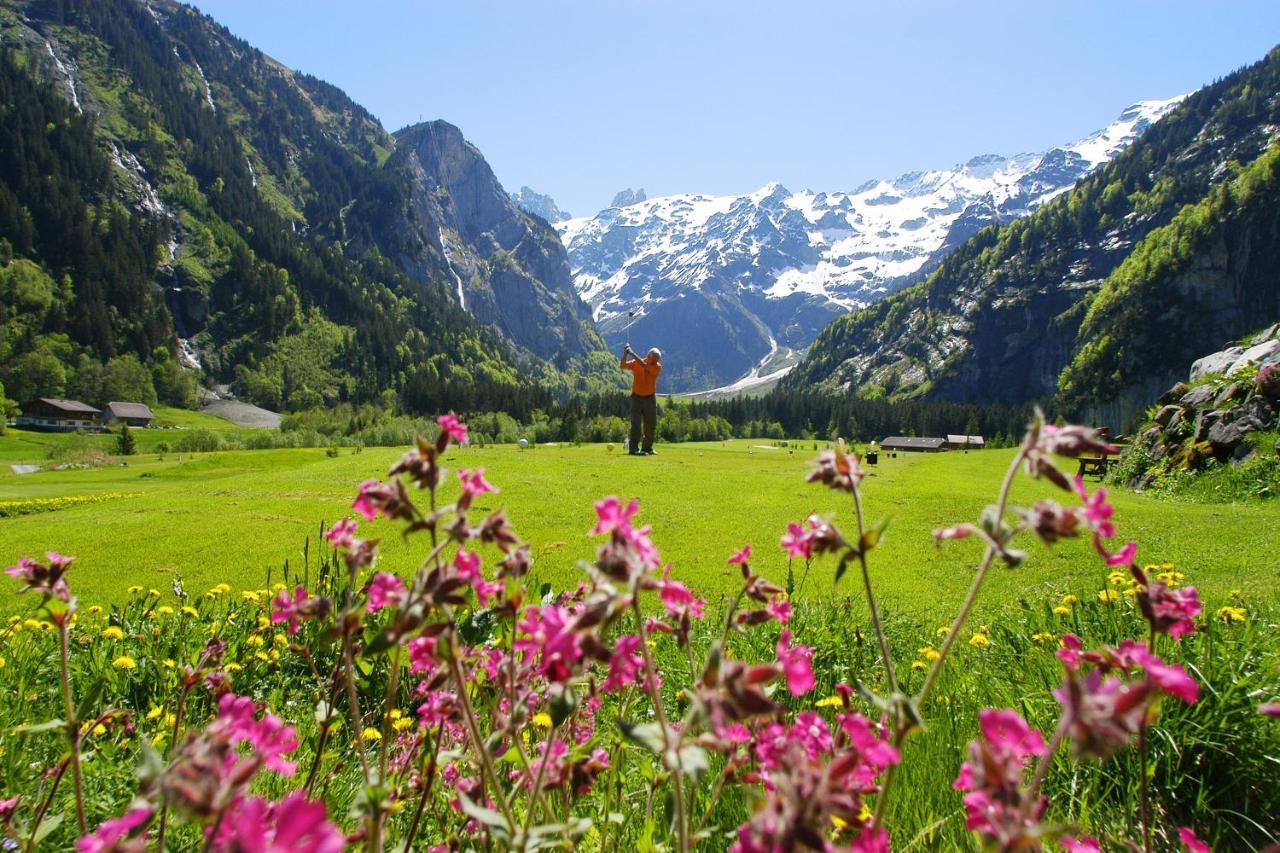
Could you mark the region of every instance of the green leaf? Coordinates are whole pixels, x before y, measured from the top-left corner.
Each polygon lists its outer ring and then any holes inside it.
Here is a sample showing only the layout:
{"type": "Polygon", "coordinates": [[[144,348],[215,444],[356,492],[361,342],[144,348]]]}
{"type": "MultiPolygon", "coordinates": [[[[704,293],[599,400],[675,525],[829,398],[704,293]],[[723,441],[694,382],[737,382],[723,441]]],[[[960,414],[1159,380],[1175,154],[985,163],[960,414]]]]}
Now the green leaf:
{"type": "Polygon", "coordinates": [[[45,838],[58,828],[64,821],[65,815],[61,814],[54,814],[52,815],[47,815],[32,835],[33,847],[38,848],[43,839],[45,838]]]}
{"type": "Polygon", "coordinates": [[[467,794],[459,790],[458,794],[461,807],[464,813],[488,827],[506,830],[508,828],[505,818],[497,812],[472,801],[467,794]]]}
{"type": "Polygon", "coordinates": [[[651,751],[656,755],[660,755],[665,748],[665,739],[661,725],[655,722],[634,725],[620,719],[616,722],[624,736],[629,740],[651,751]]]}
{"type": "Polygon", "coordinates": [[[857,550],[851,548],[842,556],[837,566],[833,583],[838,584],[841,579],[847,570],[848,565],[850,561],[857,558],[858,554],[857,550]]]}
{"type": "Polygon", "coordinates": [[[859,544],[859,548],[861,552],[865,553],[876,547],[881,539],[889,523],[889,519],[885,519],[870,530],[864,531],[859,544]]]}
{"type": "Polygon", "coordinates": [[[76,720],[82,720],[91,715],[91,709],[98,701],[106,684],[106,678],[100,675],[90,686],[89,688],[81,698],[76,709],[75,716],[76,720]]]}
{"type": "Polygon", "coordinates": [[[55,718],[41,723],[20,726],[13,729],[13,733],[26,735],[39,734],[51,731],[66,729],[66,723],[64,720],[55,718]]]}
{"type": "MultiPolygon", "coordinates": [[[[396,640],[391,627],[389,626],[379,631],[377,635],[365,645],[361,653],[364,656],[374,656],[386,651],[396,644],[396,640]]],[[[370,673],[362,666],[361,668],[366,676],[370,673]]]]}

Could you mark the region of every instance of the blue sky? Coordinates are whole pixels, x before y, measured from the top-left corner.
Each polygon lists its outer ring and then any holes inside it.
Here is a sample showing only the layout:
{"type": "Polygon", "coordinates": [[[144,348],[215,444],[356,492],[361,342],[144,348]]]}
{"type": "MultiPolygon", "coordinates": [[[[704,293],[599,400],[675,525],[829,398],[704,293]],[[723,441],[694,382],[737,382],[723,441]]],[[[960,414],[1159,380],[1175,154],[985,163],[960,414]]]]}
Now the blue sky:
{"type": "Polygon", "coordinates": [[[899,0],[826,2],[540,0],[448,2],[420,0],[194,0],[197,7],[276,59],[338,85],[393,130],[421,119],[446,118],[481,149],[508,190],[528,183],[577,215],[596,212],[624,187],[645,187],[650,197],[681,192],[740,193],[777,179],[792,189],[849,190],[869,178],[953,165],[977,154],[1035,151],[1079,138],[1105,125],[1132,101],[1188,92],[1259,58],[1280,40],[1280,2],[1076,1],[1072,2],[899,0]]]}

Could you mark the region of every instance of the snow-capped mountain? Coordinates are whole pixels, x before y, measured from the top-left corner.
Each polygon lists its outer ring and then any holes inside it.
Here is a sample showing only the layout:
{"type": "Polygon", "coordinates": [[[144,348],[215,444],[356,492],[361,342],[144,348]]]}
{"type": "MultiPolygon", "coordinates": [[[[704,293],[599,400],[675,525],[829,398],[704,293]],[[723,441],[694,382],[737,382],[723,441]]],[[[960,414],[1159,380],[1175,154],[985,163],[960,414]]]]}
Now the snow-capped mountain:
{"type": "Polygon", "coordinates": [[[666,354],[668,389],[699,390],[734,382],[746,386],[785,370],[833,317],[876,300],[927,275],[949,251],[984,226],[1026,215],[1114,156],[1182,99],[1134,103],[1106,128],[1083,139],[1040,154],[978,156],[951,169],[908,173],[892,180],[870,180],[851,192],[792,192],[776,182],[742,196],[677,195],[651,199],[629,199],[592,217],[572,219],[555,224],[568,250],[578,292],[591,307],[598,327],[612,347],[629,340],[639,347],[660,346],[666,354]]]}
{"type": "Polygon", "coordinates": [[[552,196],[540,193],[527,186],[522,186],[519,191],[509,194],[517,206],[526,212],[538,216],[547,222],[553,224],[572,218],[570,213],[559,208],[552,196]]]}

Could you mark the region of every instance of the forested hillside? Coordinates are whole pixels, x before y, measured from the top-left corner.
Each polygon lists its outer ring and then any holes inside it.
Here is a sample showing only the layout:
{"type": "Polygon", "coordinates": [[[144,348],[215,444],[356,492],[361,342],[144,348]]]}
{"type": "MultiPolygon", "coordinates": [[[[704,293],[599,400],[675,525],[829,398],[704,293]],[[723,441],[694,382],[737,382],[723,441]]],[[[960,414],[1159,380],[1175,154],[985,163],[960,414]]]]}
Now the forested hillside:
{"type": "MultiPolygon", "coordinates": [[[[414,382],[420,389],[445,382],[502,385],[538,380],[562,389],[594,386],[585,376],[608,362],[593,331],[574,322],[567,345],[544,352],[513,336],[490,317],[479,320],[461,304],[444,250],[419,252],[415,268],[398,264],[370,220],[350,211],[405,192],[406,174],[386,167],[396,142],[370,115],[333,86],[283,67],[188,7],[162,0],[68,0],[8,3],[0,6],[5,121],[0,159],[0,232],[5,292],[22,290],[23,300],[5,300],[0,372],[10,397],[69,394],[93,401],[104,400],[103,376],[125,369],[167,401],[186,402],[193,394],[192,373],[180,371],[181,361],[268,407],[302,408],[340,400],[373,400],[414,382]]],[[[528,276],[521,283],[543,301],[555,301],[554,287],[528,276]]],[[[459,238],[458,255],[475,251],[459,238]]]]}
{"type": "MultiPolygon", "coordinates": [[[[1148,376],[1185,369],[1185,363],[1165,364],[1168,347],[1126,347],[1135,326],[1123,333],[1107,333],[1102,307],[1082,331],[1081,326],[1105,280],[1154,231],[1172,223],[1186,205],[1215,205],[1210,193],[1234,193],[1221,189],[1267,150],[1280,119],[1280,52],[1274,51],[1263,60],[1193,94],[1124,153],[1069,192],[1026,219],[982,230],[955,253],[924,283],[834,322],[823,332],[805,360],[785,381],[791,388],[819,386],[860,396],[929,397],[948,400],[1021,402],[1055,395],[1062,370],[1103,333],[1110,334],[1117,351],[1127,352],[1106,382],[1086,389],[1079,371],[1065,385],[1075,406],[1117,394],[1148,376]]],[[[1197,305],[1177,306],[1169,280],[1146,292],[1148,300],[1165,301],[1179,317],[1189,317],[1211,302],[1220,321],[1212,330],[1193,321],[1185,326],[1190,354],[1217,346],[1221,334],[1243,334],[1266,318],[1236,322],[1258,306],[1226,277],[1202,279],[1197,305]]],[[[1274,232],[1264,227],[1248,238],[1257,259],[1274,252],[1274,232]]],[[[1103,305],[1115,303],[1115,283],[1107,286],[1103,305]]]]}

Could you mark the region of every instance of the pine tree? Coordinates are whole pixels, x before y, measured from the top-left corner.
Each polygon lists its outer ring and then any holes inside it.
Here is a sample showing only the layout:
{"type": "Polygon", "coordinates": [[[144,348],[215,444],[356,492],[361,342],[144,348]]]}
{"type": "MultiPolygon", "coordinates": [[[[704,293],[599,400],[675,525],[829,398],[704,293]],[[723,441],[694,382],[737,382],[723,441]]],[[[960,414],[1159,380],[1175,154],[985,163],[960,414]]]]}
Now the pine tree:
{"type": "Polygon", "coordinates": [[[136,454],[136,439],[129,427],[128,423],[122,423],[121,431],[117,437],[116,448],[117,454],[123,456],[130,456],[136,454]]]}

